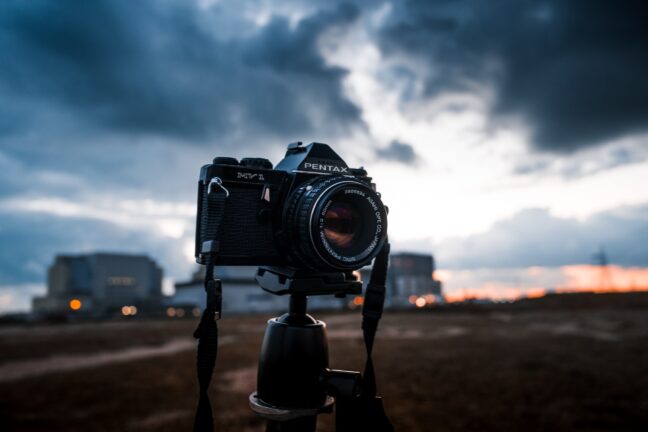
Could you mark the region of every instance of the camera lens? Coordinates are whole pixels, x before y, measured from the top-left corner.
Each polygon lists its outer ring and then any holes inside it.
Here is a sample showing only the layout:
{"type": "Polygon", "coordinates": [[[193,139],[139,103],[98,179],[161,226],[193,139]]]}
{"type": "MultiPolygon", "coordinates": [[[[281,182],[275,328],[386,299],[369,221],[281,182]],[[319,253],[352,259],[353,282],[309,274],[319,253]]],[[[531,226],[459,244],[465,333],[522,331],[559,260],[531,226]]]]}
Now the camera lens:
{"type": "Polygon", "coordinates": [[[290,201],[285,223],[289,233],[289,244],[293,253],[299,261],[309,267],[322,270],[346,270],[359,268],[367,264],[377,255],[385,241],[386,235],[386,210],[379,197],[368,184],[358,180],[345,177],[324,177],[310,181],[297,190],[290,201]]]}

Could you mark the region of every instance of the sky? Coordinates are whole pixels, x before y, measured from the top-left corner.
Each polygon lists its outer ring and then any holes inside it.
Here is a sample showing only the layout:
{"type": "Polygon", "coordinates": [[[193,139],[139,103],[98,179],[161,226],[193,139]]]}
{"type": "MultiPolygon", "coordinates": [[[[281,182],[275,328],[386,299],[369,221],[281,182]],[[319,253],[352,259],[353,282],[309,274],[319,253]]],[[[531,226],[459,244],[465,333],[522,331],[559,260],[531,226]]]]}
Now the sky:
{"type": "Polygon", "coordinates": [[[143,0],[139,2],[35,0],[3,0],[0,9],[0,311],[27,309],[31,296],[44,293],[46,273],[56,254],[113,251],[149,254],[161,264],[169,281],[187,279],[192,271],[196,184],[200,167],[216,156],[265,157],[277,163],[291,141],[328,142],[352,166],[365,166],[390,209],[389,230],[393,250],[433,253],[449,294],[563,287],[585,282],[574,275],[586,268],[597,275],[591,256],[603,247],[615,267],[615,276],[629,286],[647,285],[648,251],[648,61],[648,7],[645,2],[496,0],[492,1],[387,1],[143,0]]]}

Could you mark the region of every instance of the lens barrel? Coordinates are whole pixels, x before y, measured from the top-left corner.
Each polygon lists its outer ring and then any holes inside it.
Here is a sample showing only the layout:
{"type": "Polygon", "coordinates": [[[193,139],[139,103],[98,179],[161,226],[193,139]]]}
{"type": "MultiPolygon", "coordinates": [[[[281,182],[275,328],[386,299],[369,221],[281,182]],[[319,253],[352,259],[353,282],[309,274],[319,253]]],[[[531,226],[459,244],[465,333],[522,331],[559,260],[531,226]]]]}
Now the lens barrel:
{"type": "Polygon", "coordinates": [[[325,271],[357,269],[369,263],[378,253],[386,240],[387,224],[387,212],[378,194],[366,183],[352,178],[339,176],[327,176],[317,178],[305,183],[296,190],[289,199],[284,221],[285,231],[288,235],[289,252],[302,264],[314,269],[325,271]]]}

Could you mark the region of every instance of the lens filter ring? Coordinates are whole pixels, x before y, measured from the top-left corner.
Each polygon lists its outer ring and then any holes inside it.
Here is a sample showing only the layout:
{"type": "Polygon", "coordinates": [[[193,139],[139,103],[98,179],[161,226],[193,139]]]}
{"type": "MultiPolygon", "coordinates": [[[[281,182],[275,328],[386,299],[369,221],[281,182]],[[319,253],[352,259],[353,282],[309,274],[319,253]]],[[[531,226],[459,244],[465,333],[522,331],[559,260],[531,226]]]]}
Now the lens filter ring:
{"type": "Polygon", "coordinates": [[[289,213],[293,215],[293,228],[292,245],[300,259],[309,267],[324,270],[347,270],[359,268],[369,263],[378,253],[385,241],[387,229],[387,212],[378,195],[368,184],[351,178],[337,176],[317,179],[304,186],[294,199],[289,213]]]}

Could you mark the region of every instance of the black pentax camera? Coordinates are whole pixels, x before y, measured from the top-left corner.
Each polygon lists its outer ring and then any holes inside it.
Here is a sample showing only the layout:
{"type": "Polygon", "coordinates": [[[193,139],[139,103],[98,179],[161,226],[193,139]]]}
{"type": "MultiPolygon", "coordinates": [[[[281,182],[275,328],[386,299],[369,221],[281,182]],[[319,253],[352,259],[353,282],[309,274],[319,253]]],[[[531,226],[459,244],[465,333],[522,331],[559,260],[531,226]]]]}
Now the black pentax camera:
{"type": "Polygon", "coordinates": [[[365,170],[350,168],[327,144],[315,143],[305,146],[298,142],[289,145],[285,157],[274,169],[270,161],[260,158],[245,158],[240,161],[227,157],[216,157],[212,164],[202,166],[198,188],[198,204],[195,255],[198,263],[205,264],[210,260],[215,265],[244,265],[279,266],[327,271],[347,271],[360,268],[367,264],[378,254],[386,240],[387,224],[387,211],[365,170]]]}

